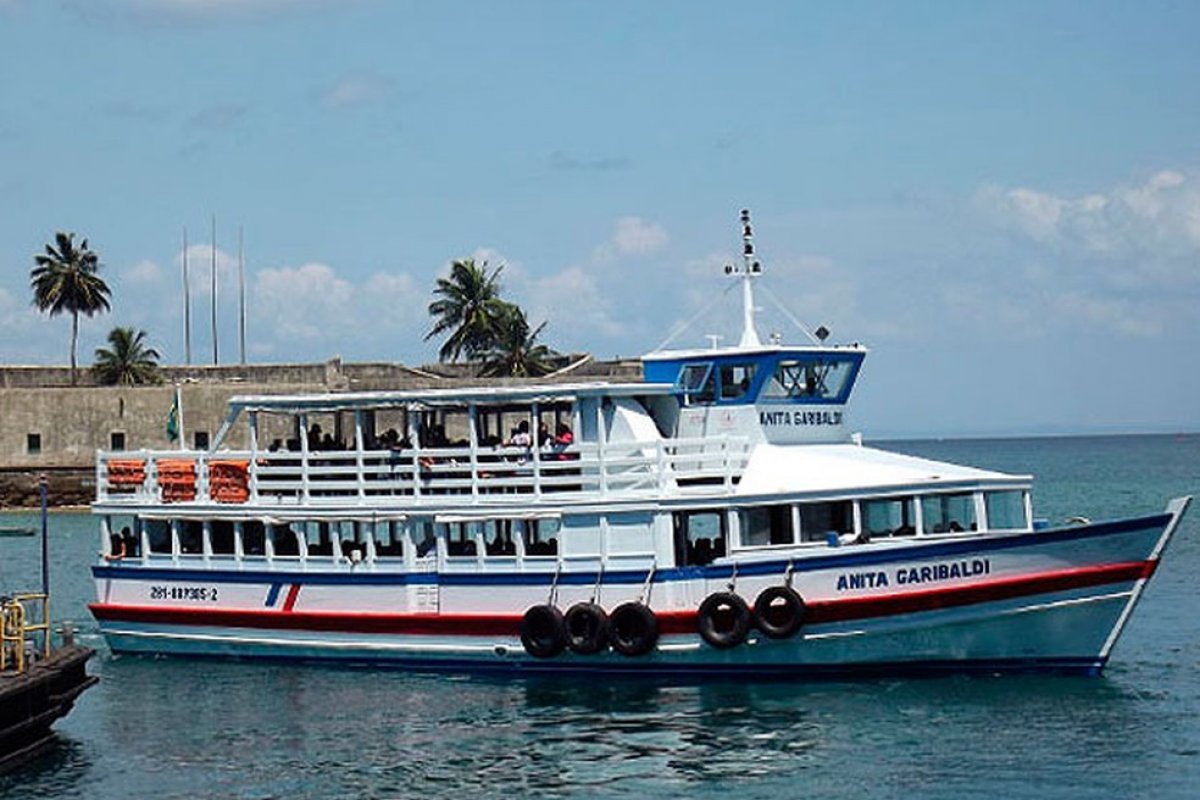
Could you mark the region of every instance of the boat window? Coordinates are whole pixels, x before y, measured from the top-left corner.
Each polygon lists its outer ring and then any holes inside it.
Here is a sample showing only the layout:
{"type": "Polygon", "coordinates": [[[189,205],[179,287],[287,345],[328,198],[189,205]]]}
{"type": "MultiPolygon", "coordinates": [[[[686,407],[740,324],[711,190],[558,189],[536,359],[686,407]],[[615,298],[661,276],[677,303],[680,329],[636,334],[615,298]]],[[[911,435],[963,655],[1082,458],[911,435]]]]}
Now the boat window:
{"type": "Polygon", "coordinates": [[[481,523],[477,522],[458,522],[456,523],[439,523],[438,526],[442,531],[447,543],[447,557],[475,557],[477,553],[476,534],[480,531],[481,523]]]}
{"type": "MultiPolygon", "coordinates": [[[[297,557],[300,552],[298,535],[290,525],[272,525],[270,529],[273,552],[276,557],[297,557]]],[[[255,529],[262,530],[264,526],[260,521],[247,521],[243,526],[243,536],[247,539],[255,535],[255,529]]]]}
{"type": "Polygon", "coordinates": [[[398,557],[403,556],[403,545],[404,539],[402,522],[393,520],[385,522],[379,522],[375,524],[374,529],[376,555],[380,557],[398,557]]]}
{"type": "Polygon", "coordinates": [[[701,511],[676,512],[673,516],[677,564],[700,566],[710,563],[726,554],[726,532],[725,513],[720,510],[705,510],[701,511]]]}
{"type": "Polygon", "coordinates": [[[861,500],[861,519],[862,531],[872,537],[883,536],[910,536],[916,534],[915,514],[913,497],[861,500]]]}
{"type": "Polygon", "coordinates": [[[242,555],[266,555],[266,527],[255,519],[249,519],[241,525],[241,549],[242,555]]]}
{"type": "Polygon", "coordinates": [[[763,389],[761,396],[769,400],[834,400],[841,397],[855,366],[853,361],[819,357],[806,359],[785,359],[779,363],[774,373],[763,389]]]}
{"type": "Polygon", "coordinates": [[[787,505],[768,506],[739,509],[740,547],[760,547],[794,544],[794,535],[791,506],[787,505]]]}
{"type": "Polygon", "coordinates": [[[215,555],[230,555],[235,552],[234,543],[234,523],[224,520],[213,520],[210,524],[210,544],[211,552],[215,555]]]}
{"type": "Polygon", "coordinates": [[[924,530],[928,533],[950,533],[977,530],[974,496],[972,493],[958,493],[954,494],[932,495],[921,497],[924,530]]]}
{"type": "Polygon", "coordinates": [[[203,553],[203,522],[196,520],[184,520],[179,522],[180,553],[191,555],[197,555],[203,553]]]}
{"type": "Polygon", "coordinates": [[[987,516],[987,526],[989,530],[1018,530],[1028,528],[1024,492],[1017,490],[985,492],[984,497],[987,516]]]}
{"type": "Polygon", "coordinates": [[[432,558],[437,556],[437,541],[438,531],[433,521],[423,521],[413,526],[416,540],[415,552],[416,558],[432,558]]]}
{"type": "Polygon", "coordinates": [[[830,534],[838,535],[854,533],[854,519],[852,503],[848,501],[819,503],[804,503],[799,505],[801,524],[802,542],[826,542],[830,534]]]}
{"type": "Polygon", "coordinates": [[[512,536],[512,521],[505,519],[499,520],[489,520],[483,524],[484,551],[487,556],[499,556],[510,557],[516,555],[516,546],[512,536]]]}
{"type": "Polygon", "coordinates": [[[143,520],[143,526],[148,543],[149,551],[156,554],[172,554],[172,539],[170,522],[163,520],[143,520]]]}
{"type": "Polygon", "coordinates": [[[558,536],[561,522],[557,519],[531,519],[523,521],[525,556],[555,556],[558,551],[558,536]]]}
{"type": "Polygon", "coordinates": [[[711,363],[685,365],[681,371],[677,383],[677,390],[683,395],[685,405],[696,403],[711,403],[715,397],[715,380],[711,363]]]}
{"type": "Polygon", "coordinates": [[[721,399],[726,400],[738,399],[746,395],[750,388],[754,374],[756,365],[752,362],[743,364],[725,364],[720,367],[721,399]]]}

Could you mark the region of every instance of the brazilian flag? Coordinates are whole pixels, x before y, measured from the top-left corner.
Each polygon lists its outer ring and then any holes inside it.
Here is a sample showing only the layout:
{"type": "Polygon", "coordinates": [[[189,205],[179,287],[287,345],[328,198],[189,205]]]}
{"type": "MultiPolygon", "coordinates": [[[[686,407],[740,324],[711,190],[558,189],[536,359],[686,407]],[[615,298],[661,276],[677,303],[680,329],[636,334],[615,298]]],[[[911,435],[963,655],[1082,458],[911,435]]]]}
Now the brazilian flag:
{"type": "Polygon", "coordinates": [[[179,394],[176,392],[168,415],[165,432],[170,442],[174,442],[178,440],[179,436],[179,394]]]}

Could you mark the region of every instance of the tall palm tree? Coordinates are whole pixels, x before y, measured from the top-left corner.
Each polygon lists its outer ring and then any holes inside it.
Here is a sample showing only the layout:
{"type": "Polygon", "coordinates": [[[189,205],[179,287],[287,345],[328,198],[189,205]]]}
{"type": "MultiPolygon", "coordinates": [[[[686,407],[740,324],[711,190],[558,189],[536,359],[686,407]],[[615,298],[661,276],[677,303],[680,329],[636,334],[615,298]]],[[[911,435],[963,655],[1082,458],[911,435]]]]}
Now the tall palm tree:
{"type": "Polygon", "coordinates": [[[539,377],[552,371],[554,367],[552,361],[558,354],[548,346],[537,341],[539,335],[545,327],[545,321],[531,332],[525,312],[516,305],[506,304],[506,309],[500,321],[497,338],[492,347],[484,354],[480,375],[486,377],[539,377]]]}
{"type": "Polygon", "coordinates": [[[97,348],[95,352],[95,362],[93,369],[98,379],[102,384],[113,385],[117,384],[132,385],[159,382],[158,365],[159,354],[156,350],[145,345],[146,332],[130,327],[114,327],[107,337],[112,348],[97,348]]]}
{"type": "Polygon", "coordinates": [[[89,317],[99,312],[109,310],[110,289],[98,273],[100,265],[98,257],[88,246],[88,240],[84,239],[76,246],[73,233],[57,232],[55,245],[46,244],[44,254],[35,255],[35,265],[30,274],[35,306],[52,317],[66,311],[72,314],[72,329],[70,355],[72,385],[76,380],[76,355],[80,312],[89,317]]]}
{"type": "Polygon", "coordinates": [[[507,305],[499,298],[500,286],[498,280],[503,264],[488,275],[487,263],[478,266],[472,258],[453,262],[449,278],[438,278],[434,292],[439,297],[429,305],[428,311],[435,319],[434,326],[425,339],[450,331],[450,335],[439,349],[440,361],[456,361],[465,354],[469,360],[488,350],[495,340],[500,320],[507,305]]]}

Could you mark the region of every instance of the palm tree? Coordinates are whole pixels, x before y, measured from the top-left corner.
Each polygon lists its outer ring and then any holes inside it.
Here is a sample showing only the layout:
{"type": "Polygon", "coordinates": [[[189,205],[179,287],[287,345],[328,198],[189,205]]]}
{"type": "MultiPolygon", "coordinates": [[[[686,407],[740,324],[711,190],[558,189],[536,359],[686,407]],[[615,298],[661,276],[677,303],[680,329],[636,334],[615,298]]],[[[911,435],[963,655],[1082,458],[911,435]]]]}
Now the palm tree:
{"type": "Polygon", "coordinates": [[[553,371],[552,361],[558,354],[546,345],[537,342],[537,338],[545,327],[545,321],[531,332],[525,312],[516,305],[506,304],[495,343],[483,356],[484,360],[479,375],[486,377],[538,377],[553,371]]]}
{"type": "Polygon", "coordinates": [[[437,279],[434,294],[440,296],[428,306],[428,312],[436,319],[433,328],[426,336],[426,340],[448,331],[452,332],[439,350],[440,361],[455,361],[465,354],[469,360],[490,349],[495,340],[500,320],[507,305],[499,297],[500,286],[497,279],[504,266],[499,266],[489,276],[486,262],[478,266],[472,258],[453,262],[450,277],[437,279]]]}
{"type": "Polygon", "coordinates": [[[88,248],[88,242],[85,238],[76,247],[73,233],[57,232],[55,245],[46,244],[44,254],[35,255],[35,267],[30,274],[35,304],[40,311],[47,312],[52,317],[66,311],[71,313],[73,319],[70,351],[71,381],[74,386],[76,379],[76,355],[80,312],[89,317],[99,312],[109,310],[110,289],[98,273],[100,265],[98,256],[88,248]]]}
{"type": "Polygon", "coordinates": [[[157,361],[159,357],[157,350],[145,346],[146,332],[128,327],[114,327],[107,337],[112,349],[98,347],[95,352],[95,362],[93,369],[99,381],[107,385],[133,385],[159,382],[157,361]]]}

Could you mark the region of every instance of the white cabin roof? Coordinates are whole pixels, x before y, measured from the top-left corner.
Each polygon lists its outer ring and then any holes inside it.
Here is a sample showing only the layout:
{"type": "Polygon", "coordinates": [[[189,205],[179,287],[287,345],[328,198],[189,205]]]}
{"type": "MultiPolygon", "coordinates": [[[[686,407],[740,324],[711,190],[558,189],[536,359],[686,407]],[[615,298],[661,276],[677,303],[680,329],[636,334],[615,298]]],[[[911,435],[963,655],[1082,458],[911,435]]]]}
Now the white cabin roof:
{"type": "Polygon", "coordinates": [[[819,444],[788,446],[761,444],[755,450],[739,484],[738,494],[757,495],[761,494],[821,492],[843,492],[850,494],[891,490],[903,491],[918,487],[928,491],[931,484],[946,484],[946,487],[981,484],[1024,486],[1032,482],[1032,476],[1012,475],[910,456],[853,444],[819,444]]]}
{"type": "Polygon", "coordinates": [[[393,406],[434,407],[477,405],[528,404],[536,402],[561,402],[589,396],[625,397],[669,394],[673,387],[669,384],[637,382],[622,383],[591,382],[587,383],[568,383],[526,384],[502,386],[465,386],[448,388],[389,391],[283,395],[237,395],[229,400],[230,408],[284,413],[304,410],[331,410],[393,406]]]}

